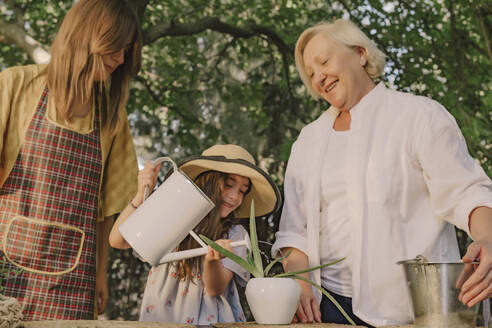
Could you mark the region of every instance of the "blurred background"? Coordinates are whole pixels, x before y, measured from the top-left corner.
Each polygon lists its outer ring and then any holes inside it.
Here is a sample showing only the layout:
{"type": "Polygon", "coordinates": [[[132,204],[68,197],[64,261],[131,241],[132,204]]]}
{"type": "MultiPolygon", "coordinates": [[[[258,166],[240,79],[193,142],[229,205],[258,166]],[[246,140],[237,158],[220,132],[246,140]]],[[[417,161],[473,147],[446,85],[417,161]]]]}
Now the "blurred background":
{"type": "MultiPolygon", "coordinates": [[[[391,88],[430,97],[443,104],[456,119],[467,141],[470,153],[492,177],[492,0],[335,0],[331,1],[309,0],[125,0],[134,8],[141,20],[144,41],[142,70],[132,84],[127,109],[140,165],[159,156],[167,155],[178,161],[188,155],[197,154],[215,143],[234,143],[245,147],[272,176],[282,189],[285,168],[291,146],[303,126],[317,118],[327,107],[326,101],[314,101],[308,95],[295,69],[293,54],[296,39],[304,29],[318,22],[340,18],[350,18],[386,53],[387,59],[383,81],[391,88]]],[[[0,68],[49,61],[50,46],[63,17],[74,0],[0,0],[0,68]]],[[[110,299],[103,319],[138,320],[139,306],[149,267],[135,258],[130,251],[111,250],[109,269],[110,299]]],[[[258,220],[259,238],[267,255],[279,222],[279,214],[258,220]]],[[[464,233],[457,231],[462,253],[470,241],[464,233]]]]}

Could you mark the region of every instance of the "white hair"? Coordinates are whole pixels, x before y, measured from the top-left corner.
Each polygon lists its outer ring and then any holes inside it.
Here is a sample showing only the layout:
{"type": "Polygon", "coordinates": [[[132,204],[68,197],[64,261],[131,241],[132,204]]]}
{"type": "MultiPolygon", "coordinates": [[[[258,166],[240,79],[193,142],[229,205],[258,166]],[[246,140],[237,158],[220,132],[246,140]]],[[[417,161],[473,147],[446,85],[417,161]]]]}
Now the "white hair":
{"type": "Polygon", "coordinates": [[[332,40],[350,48],[357,47],[365,48],[367,60],[365,69],[370,78],[374,80],[380,76],[383,72],[385,61],[385,54],[377,48],[376,44],[365,35],[355,24],[348,20],[339,19],[332,22],[321,22],[305,30],[298,39],[295,50],[295,60],[297,69],[308,91],[314,99],[319,99],[319,94],[313,88],[309,77],[305,71],[303,56],[304,49],[309,41],[320,32],[332,40]]]}

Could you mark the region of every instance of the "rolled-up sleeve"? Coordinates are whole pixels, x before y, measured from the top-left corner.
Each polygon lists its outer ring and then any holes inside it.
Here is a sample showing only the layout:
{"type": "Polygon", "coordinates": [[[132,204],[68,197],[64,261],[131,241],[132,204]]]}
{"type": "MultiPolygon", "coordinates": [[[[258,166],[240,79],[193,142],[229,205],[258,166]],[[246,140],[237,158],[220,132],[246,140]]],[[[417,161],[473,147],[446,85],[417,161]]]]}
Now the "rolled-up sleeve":
{"type": "Polygon", "coordinates": [[[422,104],[424,108],[418,124],[419,128],[416,132],[415,151],[422,168],[425,180],[429,190],[434,213],[438,217],[451,223],[470,234],[468,223],[470,214],[473,209],[480,206],[492,207],[492,185],[491,181],[477,161],[472,158],[468,151],[465,140],[454,118],[448,113],[446,109],[436,102],[432,101],[426,101],[422,104]]]}
{"type": "Polygon", "coordinates": [[[294,143],[288,163],[285,176],[284,185],[284,195],[285,199],[279,226],[279,230],[276,234],[276,240],[272,248],[272,257],[278,257],[282,256],[281,249],[285,247],[293,247],[298,249],[307,254],[307,218],[305,209],[308,204],[305,204],[303,194],[304,184],[308,182],[303,180],[302,171],[302,156],[299,152],[300,147],[302,147],[302,141],[300,139],[294,143]]]}
{"type": "Polygon", "coordinates": [[[101,188],[102,214],[98,219],[100,220],[118,213],[123,210],[137,191],[137,187],[138,165],[136,155],[127,117],[125,112],[123,117],[121,126],[117,133],[114,137],[108,152],[104,170],[104,175],[101,188]]]}
{"type": "MultiPolygon", "coordinates": [[[[5,134],[10,113],[12,96],[11,92],[13,85],[13,83],[11,75],[4,71],[5,72],[0,72],[0,155],[3,151],[3,143],[5,138],[5,134]]],[[[2,164],[4,161],[2,157],[2,164]]]]}

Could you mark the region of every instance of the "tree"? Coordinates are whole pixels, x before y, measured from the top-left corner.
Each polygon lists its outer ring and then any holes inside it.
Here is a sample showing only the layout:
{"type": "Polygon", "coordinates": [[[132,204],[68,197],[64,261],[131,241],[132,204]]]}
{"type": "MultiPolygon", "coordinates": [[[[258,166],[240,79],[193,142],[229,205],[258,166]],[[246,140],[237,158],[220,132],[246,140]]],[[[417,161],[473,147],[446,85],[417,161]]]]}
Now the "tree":
{"type": "MultiPolygon", "coordinates": [[[[132,83],[130,100],[127,107],[138,154],[142,159],[151,159],[165,153],[176,159],[199,152],[215,143],[237,143],[249,150],[258,160],[260,166],[270,172],[278,184],[282,185],[284,172],[291,145],[304,125],[317,117],[328,106],[309,98],[295,70],[293,52],[296,39],[305,28],[316,22],[338,18],[350,18],[370,36],[388,56],[384,81],[394,88],[428,96],[442,103],[456,118],[465,136],[472,154],[492,177],[492,138],[491,133],[492,109],[492,54],[490,38],[492,10],[490,2],[475,0],[396,0],[392,1],[374,0],[297,1],[289,0],[256,1],[204,0],[161,1],[157,0],[127,0],[133,5],[141,20],[145,45],[143,52],[143,67],[137,79],[132,83]]],[[[73,1],[0,0],[0,67],[4,67],[42,61],[38,54],[47,53],[61,19],[73,1]]],[[[112,277],[125,280],[128,275],[131,253],[114,251],[112,277]]],[[[135,318],[136,296],[132,294],[125,306],[110,304],[110,317],[135,318]]],[[[278,223],[278,216],[259,221],[260,239],[271,242],[278,223]]],[[[140,262],[135,261],[136,271],[146,272],[140,262]]],[[[467,238],[461,234],[463,246],[467,238]]]]}

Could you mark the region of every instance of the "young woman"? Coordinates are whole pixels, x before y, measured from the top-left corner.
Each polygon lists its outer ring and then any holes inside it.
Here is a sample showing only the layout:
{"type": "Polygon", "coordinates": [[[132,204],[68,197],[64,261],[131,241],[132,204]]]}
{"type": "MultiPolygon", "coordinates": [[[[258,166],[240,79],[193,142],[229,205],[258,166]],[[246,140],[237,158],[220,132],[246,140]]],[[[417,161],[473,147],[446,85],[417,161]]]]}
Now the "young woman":
{"type": "Polygon", "coordinates": [[[24,308],[24,320],[73,319],[93,319],[96,299],[99,314],[103,311],[108,297],[106,278],[107,240],[112,221],[104,219],[122,210],[136,190],[135,182],[138,171],[135,153],[124,108],[127,101],[129,79],[136,75],[140,67],[141,39],[138,20],[122,0],[79,0],[67,13],[51,48],[51,62],[47,65],[33,65],[9,68],[0,73],[0,223],[0,239],[6,239],[6,247],[0,254],[0,267],[12,271],[19,267],[23,269],[19,275],[2,281],[3,294],[17,298],[24,308]]]}
{"type": "MultiPolygon", "coordinates": [[[[192,258],[177,263],[160,265],[150,270],[142,304],[140,320],[185,323],[200,325],[208,325],[212,323],[245,321],[235,282],[245,284],[249,279],[249,273],[229,259],[222,259],[219,253],[209,247],[209,252],[202,258],[192,258]]],[[[217,206],[202,220],[194,230],[198,234],[203,234],[242,257],[246,258],[246,247],[238,247],[232,250],[230,246],[231,241],[248,239],[247,231],[239,224],[236,219],[249,217],[251,199],[255,200],[256,216],[265,216],[277,210],[280,202],[279,191],[267,173],[256,166],[253,157],[243,148],[233,145],[216,145],[204,151],[201,156],[189,157],[180,163],[180,169],[190,177],[217,206]]],[[[117,248],[130,248],[117,228],[143,201],[145,185],[154,187],[159,167],[153,168],[149,162],[140,173],[138,179],[138,192],[118,219],[110,234],[110,245],[117,248]]],[[[178,245],[178,251],[200,247],[194,239],[189,236],[178,245]]]]}

